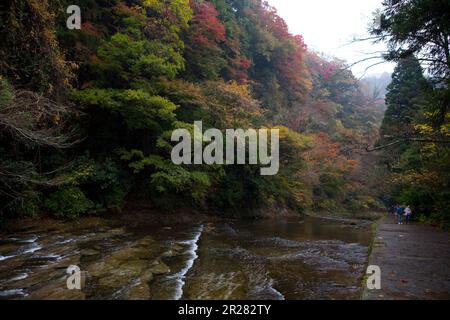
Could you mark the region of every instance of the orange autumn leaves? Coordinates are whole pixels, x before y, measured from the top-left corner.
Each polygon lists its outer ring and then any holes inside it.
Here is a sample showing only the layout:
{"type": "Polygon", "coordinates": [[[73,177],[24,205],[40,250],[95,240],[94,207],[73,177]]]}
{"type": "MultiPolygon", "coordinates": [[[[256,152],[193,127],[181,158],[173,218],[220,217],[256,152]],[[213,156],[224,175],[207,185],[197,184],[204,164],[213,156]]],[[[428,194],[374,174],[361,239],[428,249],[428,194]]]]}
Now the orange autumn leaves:
{"type": "Polygon", "coordinates": [[[324,171],[331,170],[341,174],[349,174],[358,167],[358,161],[353,159],[349,159],[341,153],[341,144],[337,142],[332,141],[330,137],[325,133],[311,134],[313,142],[313,147],[305,153],[304,158],[309,165],[310,173],[319,173],[324,171]]]}

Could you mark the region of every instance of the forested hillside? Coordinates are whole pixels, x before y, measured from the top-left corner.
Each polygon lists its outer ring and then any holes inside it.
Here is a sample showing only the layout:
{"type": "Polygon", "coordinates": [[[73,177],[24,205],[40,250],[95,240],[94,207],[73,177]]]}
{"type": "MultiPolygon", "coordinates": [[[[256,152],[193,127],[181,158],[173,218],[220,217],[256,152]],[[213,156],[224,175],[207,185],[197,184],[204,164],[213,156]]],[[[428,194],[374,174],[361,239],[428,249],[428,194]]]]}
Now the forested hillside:
{"type": "Polygon", "coordinates": [[[308,49],[301,35],[293,35],[275,9],[259,0],[170,0],[80,0],[76,3],[82,10],[82,30],[68,30],[66,9],[73,1],[40,0],[5,0],[0,5],[0,209],[2,218],[46,214],[63,217],[121,211],[128,203],[141,203],[161,211],[189,208],[220,214],[239,216],[256,215],[261,208],[288,209],[301,213],[311,211],[361,211],[380,208],[379,189],[383,184],[374,154],[367,154],[364,148],[376,142],[384,111],[383,100],[377,95],[368,95],[343,61],[326,59],[308,49]],[[273,177],[260,176],[258,165],[177,166],[170,161],[171,133],[176,128],[193,129],[193,121],[202,120],[205,126],[224,130],[228,128],[280,128],[280,173],[273,177]]]}

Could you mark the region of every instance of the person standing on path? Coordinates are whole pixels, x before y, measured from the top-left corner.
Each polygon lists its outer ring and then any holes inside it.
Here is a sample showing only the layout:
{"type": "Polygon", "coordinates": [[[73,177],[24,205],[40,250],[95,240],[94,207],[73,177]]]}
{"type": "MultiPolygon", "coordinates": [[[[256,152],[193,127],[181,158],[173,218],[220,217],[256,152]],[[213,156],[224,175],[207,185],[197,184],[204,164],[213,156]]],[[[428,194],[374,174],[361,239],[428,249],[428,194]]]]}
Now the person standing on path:
{"type": "Polygon", "coordinates": [[[405,224],[410,224],[411,214],[412,216],[412,211],[410,207],[411,206],[407,206],[405,210],[405,214],[404,212],[405,218],[405,224]]]}
{"type": "Polygon", "coordinates": [[[397,223],[398,225],[402,225],[403,223],[404,208],[403,207],[399,205],[397,208],[397,223]]]}

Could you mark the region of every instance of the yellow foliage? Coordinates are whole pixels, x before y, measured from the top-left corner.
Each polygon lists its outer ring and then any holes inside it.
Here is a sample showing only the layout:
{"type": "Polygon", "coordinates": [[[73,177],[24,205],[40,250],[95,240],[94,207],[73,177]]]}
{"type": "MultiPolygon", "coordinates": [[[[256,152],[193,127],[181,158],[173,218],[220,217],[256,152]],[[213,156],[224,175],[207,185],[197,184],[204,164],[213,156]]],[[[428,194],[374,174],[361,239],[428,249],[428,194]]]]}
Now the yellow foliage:
{"type": "Polygon", "coordinates": [[[303,150],[310,148],[312,146],[313,138],[309,136],[303,135],[294,131],[293,131],[288,128],[284,126],[276,126],[271,129],[278,129],[279,131],[279,137],[281,142],[285,141],[292,147],[296,149],[303,150]]]}
{"type": "MultiPolygon", "coordinates": [[[[446,136],[450,136],[450,123],[448,122],[447,123],[441,126],[440,130],[441,134],[445,135],[446,136]]],[[[450,113],[446,113],[445,119],[448,121],[449,121],[450,121],[450,113]]]]}
{"type": "Polygon", "coordinates": [[[415,130],[416,130],[420,133],[426,135],[432,134],[433,132],[433,128],[428,124],[419,124],[414,126],[415,130]]]}

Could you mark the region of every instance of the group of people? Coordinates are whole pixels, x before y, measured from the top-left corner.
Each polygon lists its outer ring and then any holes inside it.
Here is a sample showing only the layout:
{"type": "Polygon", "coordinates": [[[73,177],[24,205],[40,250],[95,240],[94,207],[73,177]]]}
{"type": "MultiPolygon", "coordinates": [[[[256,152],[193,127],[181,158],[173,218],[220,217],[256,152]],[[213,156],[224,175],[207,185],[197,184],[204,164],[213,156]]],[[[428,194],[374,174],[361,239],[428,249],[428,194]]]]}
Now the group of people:
{"type": "Polygon", "coordinates": [[[410,207],[410,206],[394,205],[396,206],[391,207],[391,213],[395,214],[396,219],[396,223],[400,225],[407,224],[411,222],[412,211],[410,207]]]}

